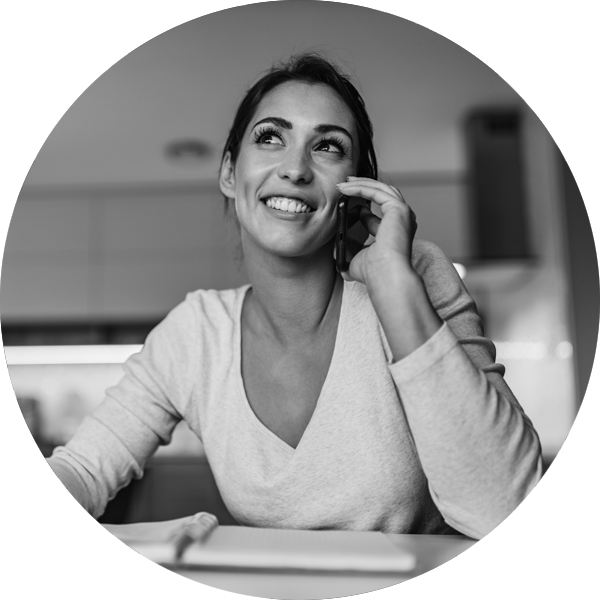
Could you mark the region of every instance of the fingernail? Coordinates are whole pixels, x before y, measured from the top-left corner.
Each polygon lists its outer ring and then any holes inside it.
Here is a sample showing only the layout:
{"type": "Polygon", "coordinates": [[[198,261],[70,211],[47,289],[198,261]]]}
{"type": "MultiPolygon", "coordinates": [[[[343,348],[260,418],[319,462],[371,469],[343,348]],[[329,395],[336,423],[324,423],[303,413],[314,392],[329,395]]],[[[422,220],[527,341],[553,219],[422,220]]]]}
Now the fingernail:
{"type": "Polygon", "coordinates": [[[348,176],[347,179],[347,181],[358,178],[354,176],[348,176]]]}

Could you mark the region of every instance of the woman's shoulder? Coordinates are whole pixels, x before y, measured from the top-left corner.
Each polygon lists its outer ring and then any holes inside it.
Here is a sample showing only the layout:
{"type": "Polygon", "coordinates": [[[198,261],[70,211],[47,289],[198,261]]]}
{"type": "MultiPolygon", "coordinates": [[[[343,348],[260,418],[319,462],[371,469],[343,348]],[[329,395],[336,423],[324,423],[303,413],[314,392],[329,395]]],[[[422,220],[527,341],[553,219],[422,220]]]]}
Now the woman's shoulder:
{"type": "Polygon", "coordinates": [[[184,299],[170,311],[157,328],[184,336],[197,334],[199,330],[198,325],[205,331],[207,324],[217,327],[222,327],[229,323],[234,325],[240,310],[240,305],[249,285],[245,285],[238,288],[221,290],[211,289],[198,289],[187,293],[184,299]]]}
{"type": "Polygon", "coordinates": [[[243,298],[250,284],[246,284],[237,288],[226,289],[222,290],[212,289],[198,289],[187,293],[185,299],[182,304],[201,310],[201,311],[224,310],[228,312],[236,310],[243,298]]]}

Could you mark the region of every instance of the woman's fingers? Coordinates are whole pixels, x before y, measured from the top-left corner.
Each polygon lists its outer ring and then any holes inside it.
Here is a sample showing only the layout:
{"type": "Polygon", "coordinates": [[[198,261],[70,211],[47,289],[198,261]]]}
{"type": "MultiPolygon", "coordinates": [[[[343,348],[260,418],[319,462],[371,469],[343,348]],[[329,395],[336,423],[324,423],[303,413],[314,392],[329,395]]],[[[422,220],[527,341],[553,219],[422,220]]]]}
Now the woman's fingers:
{"type": "Polygon", "coordinates": [[[382,182],[367,178],[349,178],[348,180],[337,185],[338,189],[345,195],[359,197],[373,201],[378,205],[382,206],[389,202],[406,204],[404,198],[398,189],[382,182]]]}
{"type": "Polygon", "coordinates": [[[378,216],[374,215],[367,207],[361,205],[360,210],[360,220],[362,224],[371,236],[376,236],[381,220],[378,216]]]}
{"type": "Polygon", "coordinates": [[[347,229],[349,229],[355,225],[359,220],[370,235],[375,235],[379,224],[381,220],[377,215],[373,214],[368,206],[362,205],[355,205],[347,212],[347,229]]]}

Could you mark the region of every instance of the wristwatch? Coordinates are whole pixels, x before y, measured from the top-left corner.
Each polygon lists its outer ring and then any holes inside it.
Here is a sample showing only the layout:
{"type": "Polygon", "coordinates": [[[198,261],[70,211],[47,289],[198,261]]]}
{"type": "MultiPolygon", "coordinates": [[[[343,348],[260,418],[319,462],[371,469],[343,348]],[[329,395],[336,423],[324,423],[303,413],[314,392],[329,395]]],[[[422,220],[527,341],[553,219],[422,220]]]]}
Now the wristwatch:
{"type": "Polygon", "coordinates": [[[482,576],[485,572],[483,567],[474,567],[473,565],[469,565],[469,566],[465,568],[460,570],[460,574],[462,575],[464,579],[476,579],[482,576]]]}

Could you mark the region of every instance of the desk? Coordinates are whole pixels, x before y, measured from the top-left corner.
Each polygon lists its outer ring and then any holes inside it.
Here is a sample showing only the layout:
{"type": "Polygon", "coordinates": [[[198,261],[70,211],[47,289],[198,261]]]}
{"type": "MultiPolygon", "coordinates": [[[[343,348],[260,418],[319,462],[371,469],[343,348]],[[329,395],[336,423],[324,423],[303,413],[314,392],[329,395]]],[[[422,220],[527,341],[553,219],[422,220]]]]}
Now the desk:
{"type": "MultiPolygon", "coordinates": [[[[111,543],[111,535],[100,526],[79,506],[66,489],[0,483],[0,585],[4,579],[27,579],[102,576],[122,577],[128,574],[129,566],[137,554],[125,546],[118,546],[111,543]]],[[[106,596],[106,600],[111,600],[113,596],[106,596]]],[[[0,586],[0,597],[4,597],[0,586]]],[[[94,597],[103,600],[101,596],[94,597]]]]}

